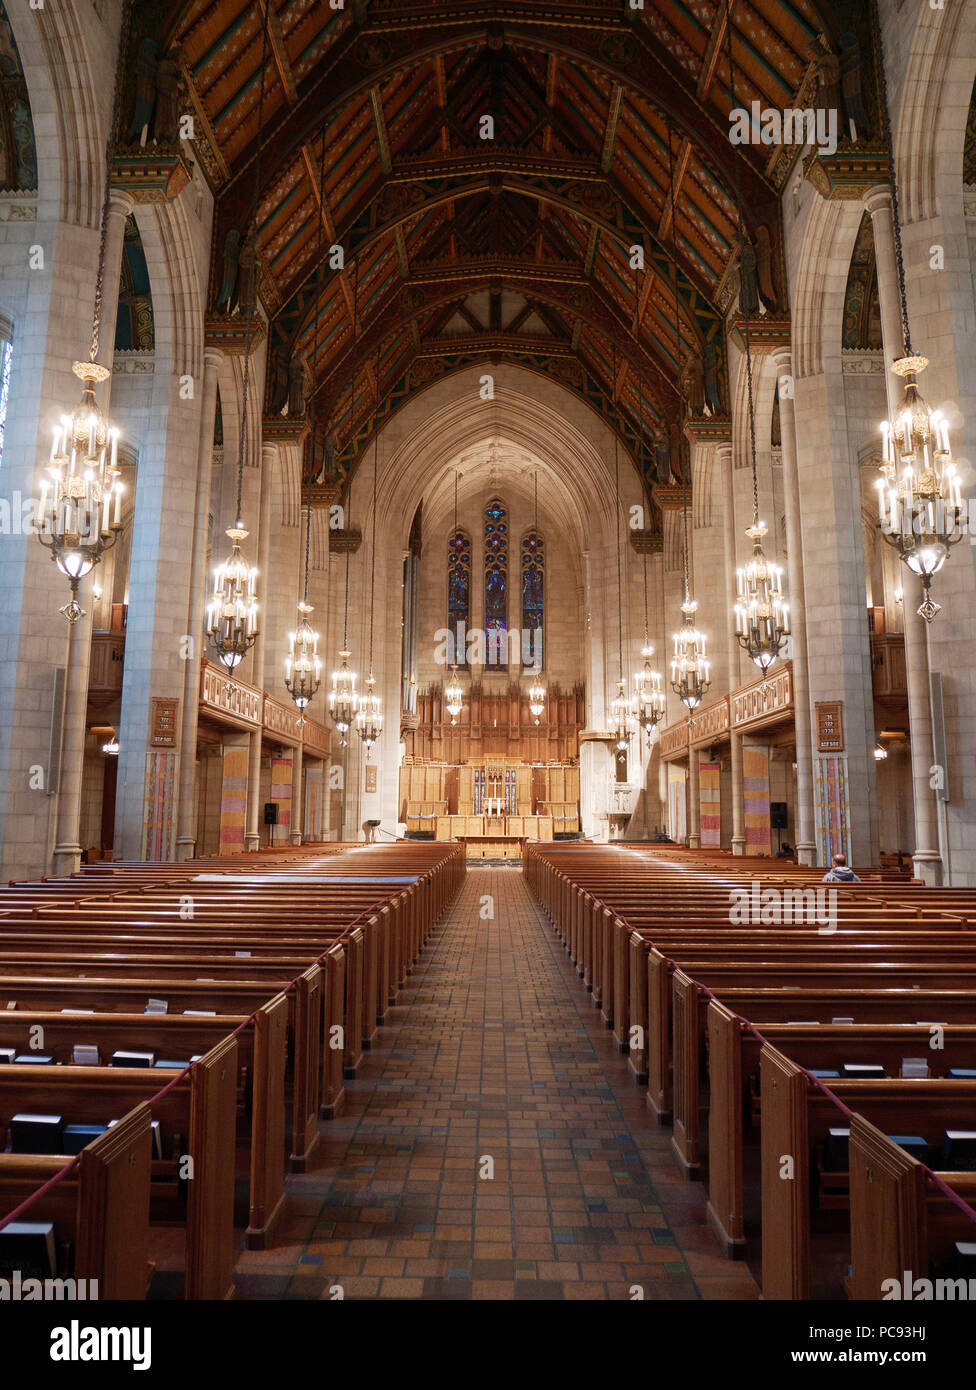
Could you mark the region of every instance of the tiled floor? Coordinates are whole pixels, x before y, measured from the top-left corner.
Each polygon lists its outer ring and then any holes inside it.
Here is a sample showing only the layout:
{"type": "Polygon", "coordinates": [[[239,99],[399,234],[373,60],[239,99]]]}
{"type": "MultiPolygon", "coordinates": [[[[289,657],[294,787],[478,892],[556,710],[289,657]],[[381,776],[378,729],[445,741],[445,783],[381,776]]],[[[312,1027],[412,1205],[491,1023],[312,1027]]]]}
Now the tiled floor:
{"type": "Polygon", "coordinates": [[[721,1257],[705,1222],[702,1188],[680,1182],[669,1155],[669,1135],[647,1118],[643,1098],[517,868],[471,868],[461,895],[437,928],[355,1082],[349,1084],[346,1113],[327,1125],[316,1169],[289,1179],[289,1213],[273,1250],[241,1253],[236,1278],[239,1298],[331,1298],[339,1285],[345,1298],[512,1299],[630,1299],[642,1295],[645,1299],[756,1298],[756,1285],[746,1269],[721,1257]]]}

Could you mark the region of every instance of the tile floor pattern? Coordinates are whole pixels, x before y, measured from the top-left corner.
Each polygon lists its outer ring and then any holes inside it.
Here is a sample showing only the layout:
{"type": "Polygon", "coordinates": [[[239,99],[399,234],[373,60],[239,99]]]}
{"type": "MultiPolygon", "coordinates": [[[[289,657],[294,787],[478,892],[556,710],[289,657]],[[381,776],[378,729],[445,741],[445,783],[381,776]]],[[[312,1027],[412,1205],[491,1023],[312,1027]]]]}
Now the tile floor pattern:
{"type": "Polygon", "coordinates": [[[631,1299],[635,1284],[647,1299],[756,1298],[757,1288],[746,1268],[723,1259],[705,1222],[702,1187],[679,1181],[668,1149],[670,1132],[657,1128],[560,944],[516,868],[471,868],[461,894],[442,919],[348,1092],[345,1114],[323,1126],[324,1137],[315,1170],[288,1178],[289,1210],[273,1250],[241,1253],[235,1277],[240,1298],[328,1299],[337,1284],[347,1299],[631,1299]]]}

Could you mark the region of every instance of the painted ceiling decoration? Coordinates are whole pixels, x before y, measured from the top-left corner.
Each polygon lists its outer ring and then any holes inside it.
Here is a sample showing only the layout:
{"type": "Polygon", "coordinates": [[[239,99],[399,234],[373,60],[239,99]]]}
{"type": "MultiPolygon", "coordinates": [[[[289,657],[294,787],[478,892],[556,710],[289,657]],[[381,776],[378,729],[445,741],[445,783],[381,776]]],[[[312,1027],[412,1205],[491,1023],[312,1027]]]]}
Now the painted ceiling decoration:
{"type": "Polygon", "coordinates": [[[29,96],[20,57],[4,5],[0,4],[0,189],[8,191],[32,191],[37,189],[37,160],[29,96]]]}
{"type": "MultiPolygon", "coordinates": [[[[787,317],[780,197],[800,153],[799,148],[730,144],[727,0],[646,0],[643,11],[609,0],[349,0],[338,10],[321,0],[140,0],[131,10],[119,142],[131,144],[141,92],[146,123],[152,118],[152,83],[176,73],[195,127],[192,152],[216,195],[210,299],[212,316],[233,316],[242,245],[253,194],[264,23],[268,19],[268,57],[256,250],[258,291],[269,320],[268,410],[288,412],[287,379],[302,381],[316,394],[318,472],[343,485],[373,430],[430,380],[476,362],[515,361],[563,381],[607,420],[635,456],[653,460],[662,441],[681,458],[680,380],[703,379],[710,413],[726,415],[729,407],[724,338],[739,252],[736,204],[740,190],[766,311],[778,321],[787,317]],[[316,259],[320,225],[327,268],[320,287],[316,259]],[[677,283],[683,354],[676,339],[673,280],[677,283]],[[642,246],[646,267],[634,275],[632,246],[642,246]],[[675,171],[675,227],[671,226],[670,167],[675,171]]],[[[856,86],[870,27],[841,0],[731,0],[736,105],[770,108],[815,104],[821,86],[869,123],[876,99],[856,86]]]]}
{"type": "Polygon", "coordinates": [[[135,218],[131,213],[126,220],[124,232],[115,345],[116,350],[152,351],[154,347],[154,319],[149,277],[143,245],[135,218]]]}
{"type": "Polygon", "coordinates": [[[883,347],[873,231],[870,213],[864,212],[851,259],[846,287],[842,336],[842,348],[880,351],[883,347]]]}

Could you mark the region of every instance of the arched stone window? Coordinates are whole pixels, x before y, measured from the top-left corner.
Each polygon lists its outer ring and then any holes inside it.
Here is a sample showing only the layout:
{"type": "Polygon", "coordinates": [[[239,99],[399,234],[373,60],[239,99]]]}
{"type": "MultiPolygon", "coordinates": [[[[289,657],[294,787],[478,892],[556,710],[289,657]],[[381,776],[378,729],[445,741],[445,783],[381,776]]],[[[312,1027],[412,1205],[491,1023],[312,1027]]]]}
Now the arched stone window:
{"type": "Polygon", "coordinates": [[[484,547],[486,666],[500,667],[507,664],[507,648],[508,554],[509,532],[507,509],[498,498],[490,500],[485,510],[484,547]]]}
{"type": "Polygon", "coordinates": [[[461,668],[467,664],[466,636],[470,618],[471,584],[471,538],[465,531],[458,529],[451,534],[448,543],[448,628],[451,635],[456,664],[461,668]]]}
{"type": "Polygon", "coordinates": [[[545,592],[545,564],[544,541],[542,536],[534,527],[523,535],[521,550],[521,585],[522,665],[541,669],[542,662],[545,592]]]}

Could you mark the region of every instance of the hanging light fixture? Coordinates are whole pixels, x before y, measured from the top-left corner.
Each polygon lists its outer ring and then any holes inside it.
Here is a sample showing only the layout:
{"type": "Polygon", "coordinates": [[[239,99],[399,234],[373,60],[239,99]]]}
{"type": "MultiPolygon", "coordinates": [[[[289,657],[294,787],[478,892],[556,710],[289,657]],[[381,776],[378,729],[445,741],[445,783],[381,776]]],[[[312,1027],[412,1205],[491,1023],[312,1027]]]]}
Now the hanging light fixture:
{"type": "MultiPolygon", "coordinates": [[[[341,666],[332,672],[332,688],[328,695],[329,714],[340,734],[340,747],[348,747],[346,736],[355,719],[359,705],[359,697],[356,690],[357,675],[349,667],[348,662],[351,654],[348,645],[349,583],[349,550],[346,548],[343,646],[339,653],[341,666]]],[[[358,374],[358,345],[359,263],[357,258],[354,291],[353,324],[353,343],[354,359],[351,404],[350,438],[355,441],[358,374]]],[[[351,502],[351,484],[348,497],[351,502]]]]}
{"type": "MultiPolygon", "coordinates": [[[[242,393],[237,472],[236,522],[225,533],[233,544],[227,560],[215,568],[213,593],[208,604],[206,633],[216,652],[220,662],[229,672],[239,666],[256,641],[258,628],[257,569],[247,564],[240,546],[250,533],[243,526],[242,508],[243,473],[247,441],[248,405],[254,317],[257,301],[257,289],[248,297],[242,382],[242,393]]],[[[271,9],[266,5],[262,47],[261,78],[257,125],[257,152],[255,160],[255,180],[248,220],[256,246],[258,229],[258,208],[261,186],[263,124],[268,48],[268,17],[271,9]]],[[[257,678],[259,682],[264,678],[259,671],[257,678]]]]}
{"type": "Polygon", "coordinates": [[[107,756],[118,756],[120,751],[120,744],[117,736],[113,731],[107,741],[101,745],[101,752],[107,756]]]}
{"type": "Polygon", "coordinates": [[[964,518],[961,481],[952,458],[947,420],[938,412],[932,412],[918,391],[917,377],[929,364],[929,359],[913,352],[909,322],[896,173],[889,114],[882,35],[876,6],[872,7],[882,86],[881,101],[885,139],[890,169],[893,233],[896,258],[903,348],[902,356],[892,363],[892,370],[905,381],[904,407],[881,425],[883,452],[878,485],[879,520],[884,538],[897,552],[901,560],[922,580],[923,600],[916,612],[929,624],[941,610],[941,605],[932,600],[930,592],[933,577],[940,571],[949,555],[949,548],[963,538],[964,518]]]}
{"type": "MultiPolygon", "coordinates": [[[[536,650],[535,655],[536,670],[534,679],[529,689],[529,708],[534,718],[535,725],[539,726],[541,717],[545,710],[546,688],[542,680],[540,653],[536,650]]],[[[538,525],[538,473],[536,469],[534,479],[535,507],[534,526],[533,530],[538,545],[539,530],[538,525]]]]}
{"type": "MultiPolygon", "coordinates": [[[[688,710],[697,708],[711,683],[709,675],[710,664],[706,656],[706,636],[695,627],[694,617],[699,605],[691,598],[690,583],[688,520],[688,495],[691,487],[682,487],[684,600],[680,607],[684,618],[679,632],[673,635],[674,649],[671,665],[671,688],[688,710]]],[[[667,128],[669,161],[672,245],[672,285],[675,315],[675,334],[677,342],[677,360],[680,364],[683,352],[682,332],[677,280],[676,210],[672,127],[669,119],[667,128]]]]}
{"type": "MultiPolygon", "coordinates": [[[[309,602],[310,542],[312,513],[311,498],[311,482],[315,475],[316,411],[316,394],[313,390],[310,411],[309,489],[307,493],[303,599],[297,604],[299,619],[296,629],[288,634],[289,650],[285,658],[285,686],[300,712],[299,725],[305,725],[304,712],[321,685],[322,662],[317,653],[319,634],[313,630],[308,618],[314,607],[309,602]]],[[[320,216],[317,229],[318,291],[315,303],[316,317],[313,337],[312,374],[314,378],[319,346],[318,334],[319,314],[323,284],[322,221],[320,216]]],[[[325,163],[324,127],[321,133],[322,147],[319,176],[321,186],[324,181],[325,163]]]]}
{"type": "MultiPolygon", "coordinates": [[[[451,678],[444,691],[445,705],[447,711],[451,716],[451,726],[456,726],[457,718],[463,707],[463,690],[460,684],[457,669],[457,632],[453,633],[452,651],[454,658],[451,667],[451,678]]],[[[459,473],[456,468],[455,473],[454,502],[454,523],[452,537],[452,545],[457,537],[458,529],[458,491],[459,473]]]]}
{"type": "MultiPolygon", "coordinates": [[[[375,693],[375,680],[373,672],[373,654],[376,542],[378,435],[374,435],[373,483],[372,494],[370,605],[369,644],[369,674],[366,684],[366,693],[361,697],[359,709],[356,716],[356,729],[367,750],[367,755],[380,736],[383,726],[383,716],[380,697],[375,693]]],[[[380,353],[377,349],[376,388],[378,398],[380,383],[380,353]]]]}
{"type": "MultiPolygon", "coordinates": [[[[632,737],[637,727],[633,700],[627,696],[623,670],[621,549],[619,532],[620,512],[619,468],[619,438],[615,429],[614,434],[615,475],[615,538],[617,573],[618,636],[618,672],[617,693],[610,703],[610,715],[616,747],[619,752],[627,751],[632,737]]],[[[617,375],[616,366],[616,343],[612,344],[612,391],[616,388],[617,375]]]]}
{"type": "MultiPolygon", "coordinates": [[[[643,670],[634,676],[637,717],[641,728],[647,736],[649,744],[653,744],[657,734],[657,726],[665,714],[666,701],[660,672],[651,669],[650,659],[655,650],[649,639],[649,618],[647,552],[646,547],[643,552],[644,618],[644,641],[640,652],[644,659],[643,670]]],[[[646,486],[646,462],[644,456],[645,431],[643,409],[644,405],[642,359],[639,338],[639,313],[638,272],[635,267],[634,283],[635,299],[635,341],[638,354],[638,380],[641,481],[646,486]]]]}
{"type": "MultiPolygon", "coordinates": [[[[96,387],[110,378],[111,370],[95,361],[99,351],[110,196],[109,158],[107,152],[105,189],[101,213],[100,237],[89,361],[73,363],[72,371],[83,384],[82,399],[70,414],[64,414],[55,429],[45,477],[41,479],[37,526],[38,537],[70,584],[71,600],[59,610],[72,626],[84,615],[78,599],[79,583],[99,562],[116,541],[122,529],[121,509],[122,489],[117,455],[119,435],[95,400],[96,387]]],[[[118,109],[118,86],[112,110],[118,109]]]]}
{"type": "Polygon", "coordinates": [[[684,601],[681,606],[683,620],[680,630],[673,635],[674,649],[671,666],[671,688],[689,710],[697,708],[711,683],[709,675],[710,664],[706,656],[706,636],[695,627],[694,617],[699,605],[691,598],[689,579],[687,489],[683,489],[684,558],[684,601]]]}
{"type": "MultiPolygon", "coordinates": [[[[789,612],[782,587],[783,569],[767,560],[762,542],[769,529],[760,517],[749,304],[740,293],[740,311],[744,314],[749,434],[753,497],[753,522],[746,532],[753,545],[752,559],[745,566],[737,569],[737,600],[734,606],[735,630],[738,643],[765,675],[785,648],[789,635],[789,612]]],[[[735,182],[741,268],[746,239],[741,192],[736,164],[735,182]]],[[[731,25],[727,26],[726,36],[731,102],[735,109],[735,76],[732,57],[731,25]]]]}

